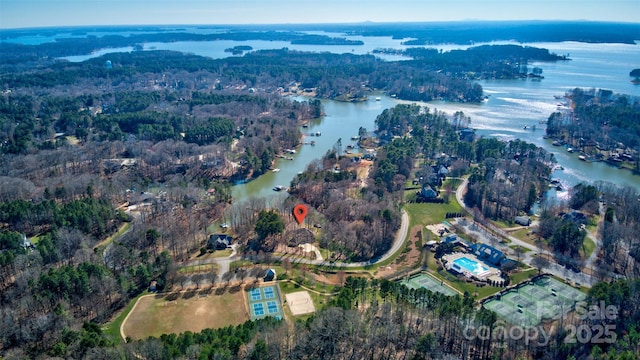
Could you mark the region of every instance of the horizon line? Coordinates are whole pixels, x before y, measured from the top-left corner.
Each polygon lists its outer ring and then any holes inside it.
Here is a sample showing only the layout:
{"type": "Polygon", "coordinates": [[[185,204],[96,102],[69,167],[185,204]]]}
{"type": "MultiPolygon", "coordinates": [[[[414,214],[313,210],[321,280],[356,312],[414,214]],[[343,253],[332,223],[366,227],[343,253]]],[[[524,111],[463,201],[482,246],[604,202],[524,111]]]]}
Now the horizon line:
{"type": "Polygon", "coordinates": [[[204,23],[198,24],[180,23],[170,24],[166,23],[152,24],[86,24],[64,25],[50,25],[23,27],[0,27],[0,31],[7,30],[28,30],[45,29],[68,28],[99,27],[172,27],[179,26],[216,27],[265,26],[307,26],[329,25],[333,26],[340,25],[379,25],[402,24],[419,24],[484,23],[588,23],[615,24],[640,25],[640,22],[636,22],[615,20],[564,19],[539,19],[517,20],[500,20],[478,19],[463,19],[461,20],[441,20],[419,21],[374,21],[346,22],[316,22],[294,23],[212,23],[208,24],[204,23]]]}

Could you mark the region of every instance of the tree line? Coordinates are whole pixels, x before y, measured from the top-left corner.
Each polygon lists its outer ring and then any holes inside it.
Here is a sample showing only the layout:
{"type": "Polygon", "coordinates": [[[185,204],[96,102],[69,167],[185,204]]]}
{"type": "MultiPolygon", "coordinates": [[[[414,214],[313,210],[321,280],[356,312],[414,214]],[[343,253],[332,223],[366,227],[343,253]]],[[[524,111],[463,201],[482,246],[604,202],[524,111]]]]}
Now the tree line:
{"type": "Polygon", "coordinates": [[[106,341],[99,328],[87,323],[78,331],[66,331],[66,335],[48,354],[73,358],[112,358],[125,359],[140,357],[159,359],[184,358],[249,359],[314,359],[382,358],[429,359],[456,357],[479,359],[527,357],[542,359],[554,359],[558,358],[631,359],[639,354],[638,309],[632,305],[637,303],[640,287],[638,280],[620,280],[609,283],[599,283],[588,293],[587,304],[595,304],[601,300],[617,309],[619,315],[614,319],[594,319],[566,316],[561,323],[544,323],[538,327],[546,336],[528,340],[507,335],[516,332],[492,312],[483,308],[476,309],[473,299],[468,294],[447,296],[423,288],[413,289],[393,281],[348,277],[331,302],[310,317],[290,324],[270,318],[218,329],[206,329],[198,333],[165,334],[159,337],[119,344],[106,341]],[[616,342],[598,344],[594,342],[567,342],[568,333],[564,330],[571,326],[588,327],[609,324],[616,337],[616,342]],[[486,334],[477,332],[483,328],[488,329],[486,334]]]}
{"type": "Polygon", "coordinates": [[[603,160],[616,165],[627,163],[634,171],[638,173],[640,158],[640,100],[626,95],[616,94],[609,90],[582,89],[577,88],[566,94],[571,102],[572,110],[552,113],[547,122],[547,135],[580,151],[594,160],[603,160]]]}

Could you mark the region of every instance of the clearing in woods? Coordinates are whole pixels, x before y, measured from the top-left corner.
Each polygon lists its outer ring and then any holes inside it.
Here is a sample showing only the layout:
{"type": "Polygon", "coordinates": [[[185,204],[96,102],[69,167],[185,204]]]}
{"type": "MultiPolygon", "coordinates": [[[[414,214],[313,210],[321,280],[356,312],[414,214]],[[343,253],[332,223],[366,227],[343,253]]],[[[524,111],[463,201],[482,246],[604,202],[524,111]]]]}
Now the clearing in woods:
{"type": "Polygon", "coordinates": [[[173,333],[181,333],[186,331],[199,332],[206,328],[219,328],[231,325],[237,325],[249,320],[249,315],[246,309],[243,293],[240,289],[231,288],[226,291],[219,289],[212,291],[190,291],[182,293],[176,293],[144,296],[140,298],[123,325],[122,331],[125,336],[135,340],[144,339],[150,336],[158,337],[162,334],[173,333]]]}

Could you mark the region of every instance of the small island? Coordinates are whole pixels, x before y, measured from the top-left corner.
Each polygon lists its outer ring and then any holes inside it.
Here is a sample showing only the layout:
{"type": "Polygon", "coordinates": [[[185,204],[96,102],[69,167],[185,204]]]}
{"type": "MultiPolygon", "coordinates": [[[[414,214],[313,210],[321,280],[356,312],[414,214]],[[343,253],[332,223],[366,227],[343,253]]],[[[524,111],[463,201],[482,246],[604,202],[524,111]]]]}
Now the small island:
{"type": "Polygon", "coordinates": [[[636,85],[640,85],[640,68],[636,68],[638,69],[633,69],[629,74],[629,76],[633,78],[631,81],[632,83],[636,85]]]}
{"type": "Polygon", "coordinates": [[[224,50],[224,51],[228,53],[232,53],[232,55],[241,55],[246,51],[252,51],[253,49],[253,47],[246,45],[238,45],[240,46],[235,46],[232,48],[228,48],[224,50]]]}

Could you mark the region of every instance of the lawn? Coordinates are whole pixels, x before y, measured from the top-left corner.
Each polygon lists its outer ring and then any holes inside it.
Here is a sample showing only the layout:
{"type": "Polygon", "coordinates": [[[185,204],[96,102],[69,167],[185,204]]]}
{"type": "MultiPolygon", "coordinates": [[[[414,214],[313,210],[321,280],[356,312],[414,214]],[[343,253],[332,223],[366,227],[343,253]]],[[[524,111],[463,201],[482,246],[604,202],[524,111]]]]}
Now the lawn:
{"type": "Polygon", "coordinates": [[[125,335],[135,340],[144,339],[150,336],[156,337],[168,333],[181,333],[186,331],[199,332],[206,328],[219,328],[231,325],[238,325],[250,319],[246,306],[243,291],[238,287],[227,291],[220,288],[209,294],[194,291],[188,292],[145,296],[140,298],[138,302],[124,323],[123,330],[125,335]]]}
{"type": "Polygon", "coordinates": [[[102,330],[105,335],[110,338],[115,342],[123,340],[120,334],[120,327],[124,320],[127,316],[139,298],[143,296],[149,294],[145,291],[136,297],[131,300],[127,305],[114,319],[103,326],[102,330]]]}
{"type": "Polygon", "coordinates": [[[514,237],[531,245],[538,246],[536,243],[537,237],[535,234],[528,235],[531,231],[531,229],[525,228],[514,231],[508,233],[514,237]]]}
{"type": "Polygon", "coordinates": [[[429,273],[438,279],[446,282],[452,287],[464,294],[466,292],[472,296],[476,299],[481,299],[494,294],[502,290],[504,288],[486,285],[481,287],[475,285],[475,284],[464,281],[458,280],[454,275],[443,269],[443,270],[432,272],[429,273]]]}
{"type": "MultiPolygon", "coordinates": [[[[315,308],[318,310],[324,308],[329,301],[331,300],[332,296],[328,295],[320,295],[315,292],[307,290],[314,304],[315,308]]],[[[279,287],[283,294],[287,294],[306,290],[296,284],[289,282],[281,281],[283,282],[278,282],[279,287]]],[[[331,290],[334,290],[333,286],[330,286],[331,290]]],[[[321,291],[323,289],[316,289],[321,291]]]]}
{"type": "Polygon", "coordinates": [[[537,269],[527,269],[529,270],[524,270],[520,272],[510,275],[510,285],[514,285],[527,280],[538,274],[538,273],[537,269]]]}
{"type": "Polygon", "coordinates": [[[516,252],[518,251],[518,248],[521,252],[521,254],[524,254],[533,250],[530,249],[525,247],[523,247],[519,245],[510,245],[509,248],[513,249],[515,253],[516,252]]]}
{"type": "Polygon", "coordinates": [[[416,225],[427,225],[440,223],[444,220],[446,220],[445,215],[449,212],[461,212],[462,210],[461,206],[455,201],[455,196],[451,196],[450,203],[437,204],[435,203],[409,203],[404,205],[404,208],[410,216],[410,228],[416,225]]]}
{"type": "Polygon", "coordinates": [[[193,273],[206,272],[210,272],[218,269],[218,264],[200,264],[198,265],[187,265],[182,267],[177,271],[180,273],[186,274],[193,273]]]}
{"type": "Polygon", "coordinates": [[[588,258],[590,257],[594,250],[596,245],[594,241],[589,237],[588,236],[584,238],[584,240],[583,245],[581,250],[583,258],[587,259],[588,258]]]}

